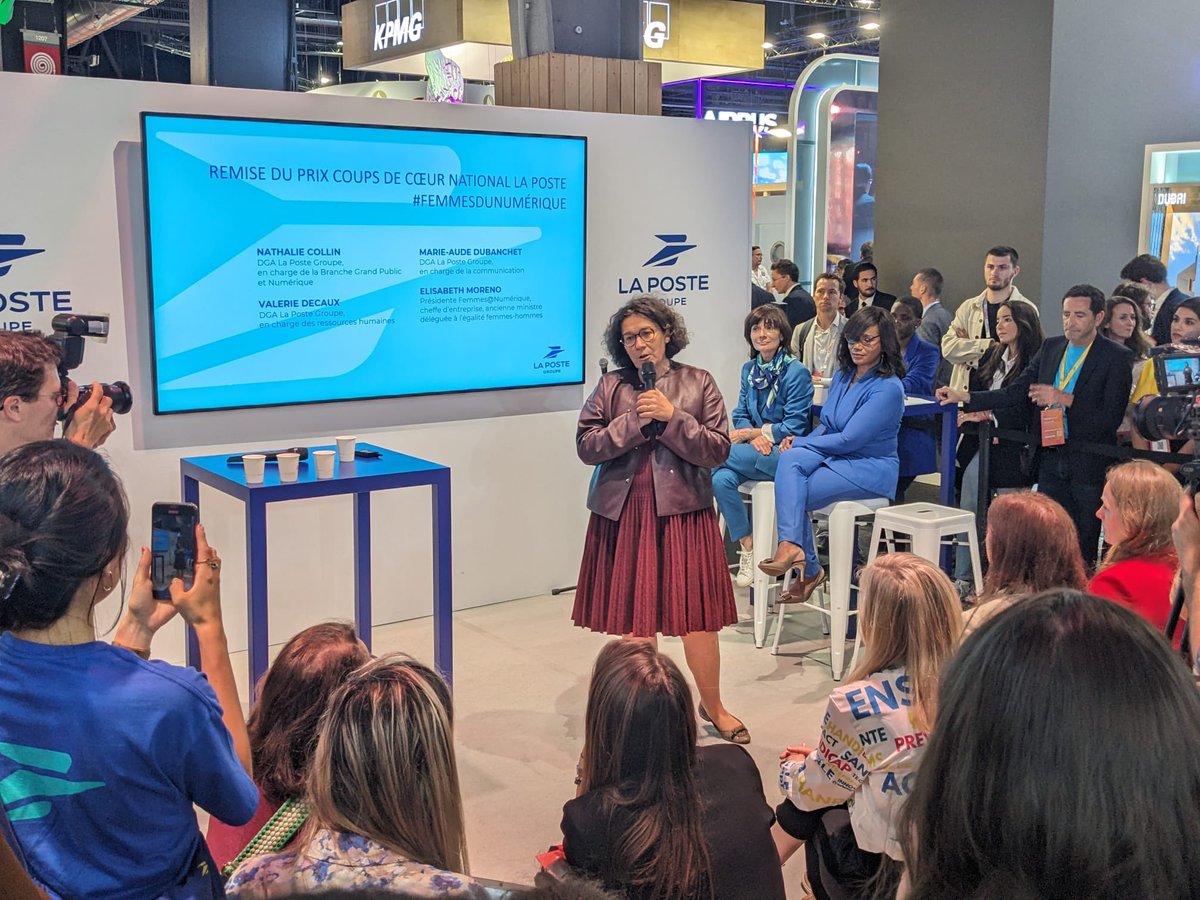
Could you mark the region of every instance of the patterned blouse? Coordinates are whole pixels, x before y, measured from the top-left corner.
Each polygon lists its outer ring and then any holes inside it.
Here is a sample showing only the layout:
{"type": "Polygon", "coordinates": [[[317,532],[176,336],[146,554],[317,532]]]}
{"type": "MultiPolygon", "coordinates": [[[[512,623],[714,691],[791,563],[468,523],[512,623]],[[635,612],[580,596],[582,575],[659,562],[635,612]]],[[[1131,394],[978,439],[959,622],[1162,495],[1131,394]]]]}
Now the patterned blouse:
{"type": "Polygon", "coordinates": [[[297,849],[246,859],[235,871],[225,888],[229,897],[270,898],[305,892],[338,889],[370,889],[403,891],[409,897],[438,898],[451,894],[484,900],[509,897],[508,892],[488,888],[468,877],[411,861],[365,837],[322,829],[305,845],[297,849]]]}

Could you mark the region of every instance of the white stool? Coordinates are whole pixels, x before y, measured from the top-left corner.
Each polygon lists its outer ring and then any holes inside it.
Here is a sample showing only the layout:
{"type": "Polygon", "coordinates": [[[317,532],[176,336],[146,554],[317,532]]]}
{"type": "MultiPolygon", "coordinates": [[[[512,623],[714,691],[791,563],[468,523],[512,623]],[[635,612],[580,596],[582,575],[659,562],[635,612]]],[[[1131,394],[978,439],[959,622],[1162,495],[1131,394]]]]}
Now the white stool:
{"type": "MultiPolygon", "coordinates": [[[[817,591],[828,601],[828,607],[811,599],[804,603],[777,603],[777,622],[772,654],[778,653],[784,615],[789,607],[812,609],[827,617],[830,636],[831,667],[834,680],[841,680],[844,660],[845,635],[850,615],[858,615],[848,607],[853,574],[852,569],[855,546],[855,528],[860,519],[871,516],[891,503],[886,497],[839,501],[810,513],[811,516],[827,516],[829,521],[829,564],[826,584],[817,591]]],[[[851,663],[853,668],[861,638],[856,627],[855,651],[851,663]]],[[[784,590],[790,585],[791,572],[785,576],[784,590]]]]}
{"type": "Polygon", "coordinates": [[[967,533],[973,572],[973,579],[977,595],[982,592],[982,572],[974,512],[923,502],[890,507],[876,514],[868,563],[876,558],[881,537],[891,542],[897,535],[908,535],[911,539],[913,553],[939,566],[943,538],[967,533]]]}
{"type": "Polygon", "coordinates": [[[739,492],[751,498],[753,573],[751,590],[754,618],[754,640],[756,648],[761,648],[765,640],[767,615],[771,592],[779,590],[778,582],[758,569],[758,563],[773,557],[776,543],[776,525],[774,481],[749,481],[739,485],[739,492]]]}

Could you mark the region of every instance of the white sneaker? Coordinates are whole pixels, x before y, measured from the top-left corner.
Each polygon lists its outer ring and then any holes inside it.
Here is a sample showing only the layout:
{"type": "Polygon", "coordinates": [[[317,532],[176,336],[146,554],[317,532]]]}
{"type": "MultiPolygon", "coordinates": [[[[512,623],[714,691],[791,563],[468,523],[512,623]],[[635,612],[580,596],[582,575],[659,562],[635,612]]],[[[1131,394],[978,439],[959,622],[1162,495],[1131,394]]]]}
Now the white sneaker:
{"type": "Polygon", "coordinates": [[[740,587],[750,587],[753,581],[754,566],[753,561],[753,552],[750,550],[739,550],[738,554],[739,558],[739,563],[738,570],[735,577],[735,583],[740,587]]]}

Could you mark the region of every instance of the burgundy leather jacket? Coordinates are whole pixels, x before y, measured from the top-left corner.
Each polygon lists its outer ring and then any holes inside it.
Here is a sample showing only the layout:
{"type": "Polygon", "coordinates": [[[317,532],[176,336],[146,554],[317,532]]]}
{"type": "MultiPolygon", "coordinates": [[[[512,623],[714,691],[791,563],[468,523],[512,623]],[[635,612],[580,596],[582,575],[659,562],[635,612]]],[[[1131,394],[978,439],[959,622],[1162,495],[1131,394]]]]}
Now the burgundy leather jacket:
{"type": "Polygon", "coordinates": [[[577,452],[583,462],[598,466],[589,491],[588,510],[611,520],[619,520],[638,465],[637,448],[653,440],[652,469],[657,515],[676,515],[713,506],[711,469],[725,462],[731,446],[724,402],[712,376],[705,370],[673,362],[669,370],[657,382],[657,387],[675,407],[675,413],[656,438],[651,427],[639,428],[636,403],[641,378],[631,367],[604,374],[582,409],[577,430],[577,452]]]}

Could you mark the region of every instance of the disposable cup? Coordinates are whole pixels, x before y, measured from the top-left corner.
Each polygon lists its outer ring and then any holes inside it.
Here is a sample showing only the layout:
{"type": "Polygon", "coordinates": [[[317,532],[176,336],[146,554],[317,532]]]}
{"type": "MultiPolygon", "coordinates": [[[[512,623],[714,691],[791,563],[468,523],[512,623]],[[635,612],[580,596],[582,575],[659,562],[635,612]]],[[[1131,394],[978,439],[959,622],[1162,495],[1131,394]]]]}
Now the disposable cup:
{"type": "Polygon", "coordinates": [[[355,435],[342,435],[335,438],[337,445],[338,458],[341,463],[352,463],[355,459],[355,450],[357,438],[355,435]]]}
{"type": "Polygon", "coordinates": [[[312,453],[315,462],[316,474],[318,479],[328,479],[334,477],[335,460],[337,455],[335,451],[331,450],[317,450],[312,453]]]}
{"type": "Polygon", "coordinates": [[[263,483],[265,466],[265,454],[244,454],[242,457],[245,479],[247,484],[259,484],[263,483]]]}
{"type": "Polygon", "coordinates": [[[280,481],[286,483],[296,482],[298,477],[299,458],[299,454],[294,452],[277,453],[280,481]]]}

